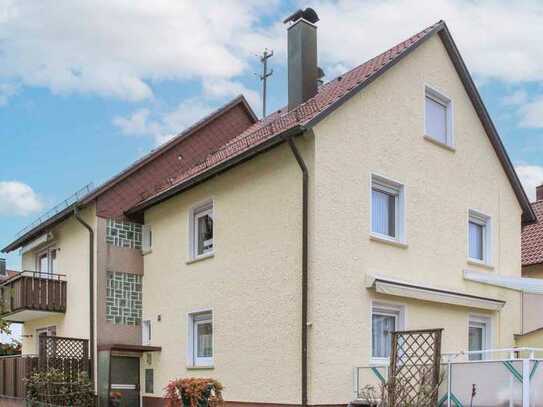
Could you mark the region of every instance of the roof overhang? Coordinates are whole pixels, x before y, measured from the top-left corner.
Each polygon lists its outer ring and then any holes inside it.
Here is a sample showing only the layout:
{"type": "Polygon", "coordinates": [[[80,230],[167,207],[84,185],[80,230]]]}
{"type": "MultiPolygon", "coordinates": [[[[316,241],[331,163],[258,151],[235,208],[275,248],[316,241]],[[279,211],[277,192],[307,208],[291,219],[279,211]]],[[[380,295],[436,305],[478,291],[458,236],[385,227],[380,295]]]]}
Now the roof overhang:
{"type": "Polygon", "coordinates": [[[289,137],[293,137],[302,134],[307,130],[304,126],[296,125],[270,138],[264,142],[256,145],[240,154],[207,169],[201,173],[169,188],[131,208],[124,213],[129,217],[136,216],[147,209],[203,182],[210,178],[215,176],[260,154],[286,141],[289,137]]]}
{"type": "Polygon", "coordinates": [[[543,279],[503,276],[482,272],[477,272],[469,270],[464,270],[464,279],[470,281],[490,285],[533,294],[543,294],[543,279]]]}
{"type": "Polygon", "coordinates": [[[4,253],[8,253],[17,249],[21,247],[33,239],[38,238],[50,229],[63,221],[72,215],[73,212],[78,203],[72,204],[37,226],[22,235],[1,250],[4,253]]]}
{"type": "Polygon", "coordinates": [[[394,279],[388,277],[372,276],[367,276],[366,287],[373,289],[377,292],[383,294],[413,299],[454,305],[495,311],[499,310],[505,305],[505,301],[497,299],[467,294],[460,292],[421,285],[394,279]]]}
{"type": "Polygon", "coordinates": [[[97,350],[105,350],[117,352],[134,352],[138,353],[151,352],[160,352],[162,348],[158,346],[141,345],[121,344],[110,344],[108,345],[99,346],[97,350]]]}

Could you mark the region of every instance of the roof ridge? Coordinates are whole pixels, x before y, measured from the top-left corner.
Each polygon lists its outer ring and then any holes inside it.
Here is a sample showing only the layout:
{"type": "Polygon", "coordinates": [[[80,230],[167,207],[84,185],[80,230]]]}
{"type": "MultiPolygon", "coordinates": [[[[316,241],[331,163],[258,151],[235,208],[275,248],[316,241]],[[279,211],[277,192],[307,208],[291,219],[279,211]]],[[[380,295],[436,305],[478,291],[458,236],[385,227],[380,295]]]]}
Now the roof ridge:
{"type": "Polygon", "coordinates": [[[183,139],[190,136],[203,125],[221,116],[237,105],[241,103],[255,122],[258,121],[257,117],[244,96],[241,94],[231,100],[220,106],[209,113],[199,120],[195,122],[172,138],[133,162],[127,167],[105,181],[86,196],[82,198],[81,202],[86,203],[92,200],[110,187],[121,181],[149,161],[164,153],[183,139]]]}

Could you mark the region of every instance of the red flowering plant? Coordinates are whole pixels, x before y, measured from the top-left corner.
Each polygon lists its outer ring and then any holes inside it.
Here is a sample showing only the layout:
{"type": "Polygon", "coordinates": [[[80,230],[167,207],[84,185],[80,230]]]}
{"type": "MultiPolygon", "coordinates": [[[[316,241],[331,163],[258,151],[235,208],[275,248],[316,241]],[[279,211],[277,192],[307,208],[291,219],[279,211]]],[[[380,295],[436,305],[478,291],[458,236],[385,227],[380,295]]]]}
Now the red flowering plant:
{"type": "Polygon", "coordinates": [[[217,407],[223,405],[223,400],[222,393],[223,387],[221,383],[211,378],[185,378],[170,381],[165,390],[165,396],[167,407],[217,407]]]}

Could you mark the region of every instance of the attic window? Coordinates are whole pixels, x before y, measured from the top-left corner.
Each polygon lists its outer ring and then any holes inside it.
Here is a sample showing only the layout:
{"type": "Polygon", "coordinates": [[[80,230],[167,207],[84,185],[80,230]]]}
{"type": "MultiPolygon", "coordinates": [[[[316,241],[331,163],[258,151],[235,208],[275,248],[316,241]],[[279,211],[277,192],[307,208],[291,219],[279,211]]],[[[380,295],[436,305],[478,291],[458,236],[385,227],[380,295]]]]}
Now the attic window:
{"type": "Polygon", "coordinates": [[[452,104],[451,99],[434,89],[426,86],[425,91],[425,137],[440,144],[453,147],[452,104]]]}

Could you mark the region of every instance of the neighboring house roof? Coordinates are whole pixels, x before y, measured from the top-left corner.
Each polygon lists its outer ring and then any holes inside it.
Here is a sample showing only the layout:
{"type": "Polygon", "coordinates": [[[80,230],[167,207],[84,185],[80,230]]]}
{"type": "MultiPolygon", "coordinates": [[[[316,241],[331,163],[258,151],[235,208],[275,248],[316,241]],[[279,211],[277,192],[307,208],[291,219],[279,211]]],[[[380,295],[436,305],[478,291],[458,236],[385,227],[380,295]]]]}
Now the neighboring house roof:
{"type": "Polygon", "coordinates": [[[522,265],[525,266],[533,265],[543,263],[543,199],[530,204],[538,219],[536,223],[524,226],[522,232],[521,244],[522,252],[521,250],[522,265]]]}
{"type": "Polygon", "coordinates": [[[522,221],[526,223],[536,221],[530,204],[501,141],[471,77],[444,22],[440,21],[346,73],[320,87],[316,95],[290,111],[280,110],[271,114],[248,129],[214,153],[209,155],[206,159],[175,178],[170,185],[126,212],[133,215],[174,195],[228,168],[285,140],[285,138],[302,132],[310,128],[336,109],[394,65],[434,34],[438,33],[458,73],[511,184],[523,211],[522,221]]]}
{"type": "Polygon", "coordinates": [[[4,248],[1,252],[10,252],[20,247],[71,216],[76,206],[83,206],[95,200],[97,201],[97,215],[105,217],[122,217],[124,211],[143,199],[155,193],[157,185],[167,182],[172,172],[180,172],[202,160],[210,153],[255,123],[258,119],[244,97],[240,95],[194,124],[169,141],[149,153],[80,199],[24,233],[4,248]],[[183,154],[183,161],[178,160],[179,154],[183,154]]]}
{"type": "Polygon", "coordinates": [[[7,280],[19,274],[19,272],[12,270],[6,270],[6,275],[2,276],[0,276],[0,282],[3,281],[7,280]]]}

